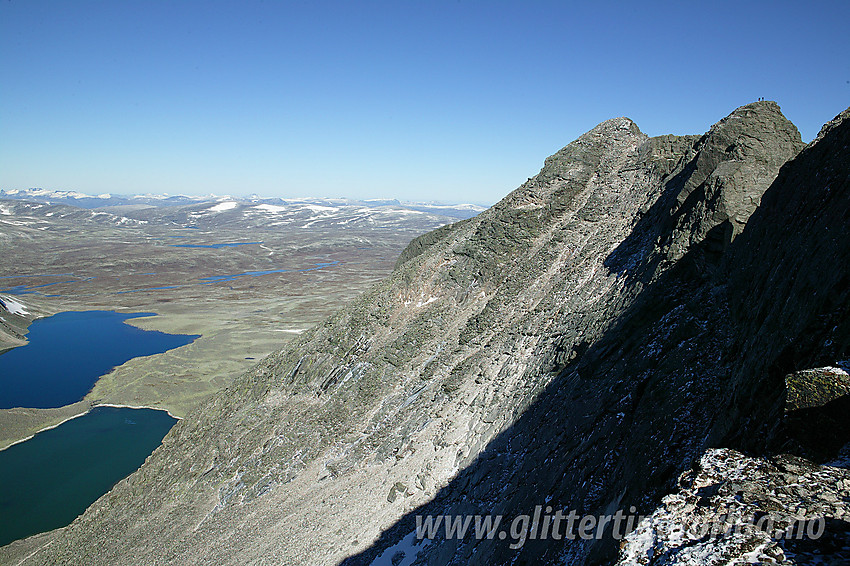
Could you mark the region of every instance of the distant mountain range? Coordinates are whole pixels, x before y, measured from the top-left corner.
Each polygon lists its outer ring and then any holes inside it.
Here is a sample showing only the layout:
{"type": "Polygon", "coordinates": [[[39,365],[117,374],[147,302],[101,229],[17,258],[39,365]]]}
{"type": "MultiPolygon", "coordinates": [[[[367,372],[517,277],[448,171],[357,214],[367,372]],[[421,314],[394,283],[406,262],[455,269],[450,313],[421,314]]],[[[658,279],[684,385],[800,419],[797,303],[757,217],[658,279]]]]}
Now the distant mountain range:
{"type": "Polygon", "coordinates": [[[387,207],[425,212],[462,219],[473,217],[487,207],[473,204],[449,204],[433,202],[408,202],[391,199],[369,199],[363,200],[339,198],[299,198],[295,199],[265,198],[254,195],[238,198],[227,196],[206,195],[202,196],[145,194],[141,195],[117,195],[108,193],[97,195],[90,195],[74,191],[67,191],[33,188],[20,190],[16,189],[0,190],[0,199],[19,200],[54,205],[65,205],[88,209],[100,209],[110,207],[132,207],[138,209],[150,207],[169,207],[216,203],[234,202],[242,204],[267,205],[279,207],[295,207],[309,205],[316,205],[334,208],[357,206],[370,208],[387,207]]]}

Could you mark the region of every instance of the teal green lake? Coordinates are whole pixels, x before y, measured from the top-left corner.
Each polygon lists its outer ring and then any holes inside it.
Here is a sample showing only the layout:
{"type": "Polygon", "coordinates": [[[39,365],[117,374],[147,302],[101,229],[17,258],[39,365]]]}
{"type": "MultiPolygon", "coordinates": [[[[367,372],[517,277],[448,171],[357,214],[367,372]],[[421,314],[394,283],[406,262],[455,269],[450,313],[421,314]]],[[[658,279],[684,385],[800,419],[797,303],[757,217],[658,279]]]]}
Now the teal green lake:
{"type": "Polygon", "coordinates": [[[21,538],[68,525],[98,498],[109,491],[113,485],[136,470],[159,444],[177,420],[161,410],[120,408],[101,406],[82,416],[70,420],[55,428],[40,432],[30,439],[0,451],[0,546],[21,538]]]}

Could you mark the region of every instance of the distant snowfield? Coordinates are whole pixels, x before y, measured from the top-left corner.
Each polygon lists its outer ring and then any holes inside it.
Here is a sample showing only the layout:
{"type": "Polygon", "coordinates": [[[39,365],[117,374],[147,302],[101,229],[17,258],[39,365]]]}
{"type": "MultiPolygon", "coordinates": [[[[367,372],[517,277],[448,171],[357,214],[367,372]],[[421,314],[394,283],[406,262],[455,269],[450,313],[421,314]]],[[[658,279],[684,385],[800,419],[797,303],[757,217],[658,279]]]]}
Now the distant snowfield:
{"type": "Polygon", "coordinates": [[[350,203],[346,203],[335,206],[329,206],[312,203],[298,202],[288,202],[282,205],[264,203],[250,207],[249,212],[257,214],[290,215],[301,220],[304,213],[309,212],[313,214],[302,227],[309,227],[320,221],[332,221],[337,220],[339,224],[343,225],[358,221],[375,222],[369,217],[380,214],[383,218],[395,216],[400,217],[426,215],[425,211],[407,209],[400,206],[377,206],[373,208],[354,205],[350,203]]]}
{"type": "Polygon", "coordinates": [[[234,209],[238,206],[238,203],[234,201],[226,201],[215,205],[207,209],[208,211],[213,212],[221,212],[234,209]]]}
{"type": "Polygon", "coordinates": [[[277,205],[267,204],[261,204],[254,207],[252,207],[256,210],[263,211],[273,213],[277,213],[286,212],[290,211],[290,207],[277,205]]]}
{"type": "Polygon", "coordinates": [[[306,204],[302,207],[312,211],[313,212],[322,212],[333,211],[338,210],[334,207],[325,206],[310,204],[306,204]]]}
{"type": "Polygon", "coordinates": [[[378,211],[385,214],[391,214],[393,213],[405,215],[411,215],[426,214],[422,211],[403,209],[379,209],[378,211]]]}

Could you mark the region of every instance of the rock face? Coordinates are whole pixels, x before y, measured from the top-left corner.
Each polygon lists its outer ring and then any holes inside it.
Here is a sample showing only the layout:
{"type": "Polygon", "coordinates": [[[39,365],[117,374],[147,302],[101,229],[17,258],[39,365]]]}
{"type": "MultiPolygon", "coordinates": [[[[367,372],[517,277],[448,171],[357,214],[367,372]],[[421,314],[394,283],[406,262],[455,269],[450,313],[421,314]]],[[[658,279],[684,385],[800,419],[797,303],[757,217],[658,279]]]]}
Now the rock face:
{"type": "Polygon", "coordinates": [[[620,543],[604,528],[599,539],[545,540],[531,536],[482,538],[439,535],[426,544],[409,546],[418,516],[531,515],[538,505],[601,517],[630,507],[647,516],[676,484],[677,477],[714,444],[761,451],[794,446],[783,422],[785,375],[850,359],[850,257],[849,121],[837,120],[804,150],[798,132],[771,101],[742,106],[702,136],[648,138],[626,117],[606,121],[547,159],[541,172],[486,212],[415,239],[400,258],[392,276],[278,354],[271,356],[173,429],[146,464],[28,558],[27,564],[79,563],[270,564],[368,564],[374,559],[416,564],[587,564],[614,561],[620,543]]]}

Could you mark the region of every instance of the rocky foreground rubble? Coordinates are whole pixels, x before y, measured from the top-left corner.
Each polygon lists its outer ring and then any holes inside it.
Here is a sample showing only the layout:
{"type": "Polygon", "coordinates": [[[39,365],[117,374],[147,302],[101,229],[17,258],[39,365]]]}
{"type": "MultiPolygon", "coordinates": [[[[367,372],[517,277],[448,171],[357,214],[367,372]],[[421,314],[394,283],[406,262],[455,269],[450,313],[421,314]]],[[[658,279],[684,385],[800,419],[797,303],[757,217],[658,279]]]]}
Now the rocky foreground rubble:
{"type": "Polygon", "coordinates": [[[700,460],[697,467],[681,475],[677,491],[664,497],[661,506],[641,522],[623,543],[618,564],[665,565],[715,565],[735,563],[762,564],[814,564],[837,565],[850,563],[850,472],[847,459],[822,466],[795,456],[749,457],[730,449],[709,449],[700,460]]]}

